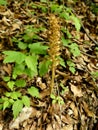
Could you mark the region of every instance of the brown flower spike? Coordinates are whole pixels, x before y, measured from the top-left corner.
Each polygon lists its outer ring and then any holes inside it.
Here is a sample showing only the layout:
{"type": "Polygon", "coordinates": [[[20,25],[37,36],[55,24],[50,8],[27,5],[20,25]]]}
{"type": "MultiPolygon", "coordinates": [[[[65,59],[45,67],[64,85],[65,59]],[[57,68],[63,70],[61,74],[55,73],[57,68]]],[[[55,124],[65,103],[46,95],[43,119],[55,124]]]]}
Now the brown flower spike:
{"type": "Polygon", "coordinates": [[[52,76],[50,88],[50,89],[51,94],[54,86],[55,72],[56,68],[59,63],[58,57],[60,54],[60,46],[61,48],[60,44],[61,46],[60,37],[60,29],[59,20],[54,14],[50,14],[49,19],[49,26],[50,24],[49,29],[49,38],[48,36],[49,42],[49,51],[48,51],[50,58],[52,62],[52,76]]]}

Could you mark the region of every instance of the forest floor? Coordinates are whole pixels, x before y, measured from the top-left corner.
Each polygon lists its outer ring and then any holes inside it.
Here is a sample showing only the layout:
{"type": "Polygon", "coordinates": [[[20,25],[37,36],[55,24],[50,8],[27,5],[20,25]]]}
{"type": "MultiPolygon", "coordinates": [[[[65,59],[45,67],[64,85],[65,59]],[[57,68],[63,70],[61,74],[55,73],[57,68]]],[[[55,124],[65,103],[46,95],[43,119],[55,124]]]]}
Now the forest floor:
{"type": "MultiPolygon", "coordinates": [[[[69,29],[69,35],[67,31],[60,34],[66,39],[60,40],[60,42],[64,42],[63,40],[67,39],[78,45],[80,51],[74,49],[78,46],[73,46],[70,48],[65,45],[60,47],[60,55],[63,59],[62,66],[58,65],[55,70],[55,80],[53,89],[54,95],[50,96],[50,92],[51,74],[51,67],[45,75],[41,76],[38,74],[32,78],[28,78],[28,76],[22,74],[16,78],[19,79],[25,79],[26,83],[25,87],[14,89],[22,93],[22,95],[27,95],[30,99],[30,107],[24,107],[16,119],[13,118],[13,113],[11,108],[3,104],[3,108],[0,112],[0,130],[98,130],[98,13],[95,13],[92,9],[90,3],[86,3],[81,0],[77,2],[67,2],[55,3],[60,6],[62,5],[72,9],[73,14],[79,18],[82,22],[80,31],[76,31],[74,26],[73,21],[66,22],[56,14],[54,7],[53,8],[55,16],[59,18],[59,26],[69,29]],[[31,86],[36,86],[37,90],[34,97],[27,94],[27,89],[31,86]],[[40,98],[36,97],[38,90],[39,92],[40,98]],[[78,52],[81,55],[76,56],[78,52]],[[77,39],[76,34],[78,37],[77,39]]],[[[10,62],[8,64],[6,60],[4,63],[5,58],[4,51],[19,51],[25,54],[28,54],[29,50],[25,45],[21,43],[26,43],[28,42],[33,43],[42,42],[44,46],[49,44],[48,34],[49,28],[49,19],[51,12],[49,8],[47,3],[43,2],[33,2],[22,0],[8,0],[8,4],[6,6],[0,5],[0,98],[5,97],[5,93],[8,92],[15,91],[9,87],[6,81],[5,82],[3,77],[9,76],[12,81],[12,75],[13,71],[14,63],[10,62]],[[28,25],[32,26],[36,29],[25,32],[28,25]],[[45,31],[38,29],[42,27],[46,28],[45,31]],[[33,35],[36,38],[32,39],[33,35]],[[47,7],[49,10],[46,12],[47,7]],[[39,30],[37,32],[36,28],[39,30]],[[19,44],[19,39],[21,42],[19,44]]],[[[43,51],[41,56],[38,51],[39,58],[39,62],[48,57],[43,56],[44,52],[43,51]]],[[[2,103],[0,99],[0,108],[2,105],[2,103]]],[[[55,52],[55,46],[54,49],[55,52]]]]}

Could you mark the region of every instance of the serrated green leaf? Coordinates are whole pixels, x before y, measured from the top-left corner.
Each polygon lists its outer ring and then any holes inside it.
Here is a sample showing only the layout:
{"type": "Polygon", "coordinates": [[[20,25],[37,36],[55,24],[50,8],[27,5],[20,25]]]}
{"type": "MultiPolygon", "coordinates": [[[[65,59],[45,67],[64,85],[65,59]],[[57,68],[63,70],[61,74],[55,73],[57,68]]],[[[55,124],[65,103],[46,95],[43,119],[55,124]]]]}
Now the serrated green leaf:
{"type": "Polygon", "coordinates": [[[9,99],[6,97],[4,97],[2,98],[3,102],[7,101],[9,99]]]}
{"type": "Polygon", "coordinates": [[[25,106],[30,107],[30,98],[26,96],[22,96],[22,101],[25,106]]]}
{"type": "Polygon", "coordinates": [[[3,99],[1,97],[0,100],[0,104],[3,103],[3,99]]]}
{"type": "Polygon", "coordinates": [[[69,47],[71,52],[74,56],[75,57],[80,56],[81,53],[80,52],[78,45],[76,43],[72,43],[69,47]]]}
{"type": "Polygon", "coordinates": [[[25,87],[26,85],[26,81],[22,79],[17,80],[15,81],[15,85],[18,87],[25,87]]]}
{"type": "Polygon", "coordinates": [[[25,74],[31,78],[35,76],[37,74],[35,72],[28,68],[27,67],[24,71],[24,75],[25,74]]]}
{"type": "Polygon", "coordinates": [[[93,72],[90,74],[96,78],[98,78],[98,72],[93,72]]]}
{"type": "Polygon", "coordinates": [[[67,64],[69,67],[69,69],[74,75],[76,70],[75,69],[75,65],[71,60],[67,60],[67,64]]]}
{"type": "Polygon", "coordinates": [[[38,65],[37,60],[37,56],[35,55],[31,55],[33,56],[27,56],[25,60],[25,62],[28,68],[32,70],[35,74],[36,76],[37,74],[37,63],[38,65]]]}
{"type": "Polygon", "coordinates": [[[39,97],[39,91],[36,87],[32,86],[32,87],[28,89],[28,93],[32,96],[35,97],[39,97]]]}
{"type": "Polygon", "coordinates": [[[58,100],[52,100],[52,104],[55,104],[57,101],[58,100]]]}
{"type": "Polygon", "coordinates": [[[41,0],[41,2],[45,2],[46,4],[47,0],[41,0]]]}
{"type": "Polygon", "coordinates": [[[30,42],[34,39],[40,39],[40,38],[36,33],[42,30],[40,29],[42,28],[36,28],[31,25],[27,25],[25,31],[25,33],[23,37],[24,41],[27,41],[25,42],[29,41],[30,42]]]}
{"type": "Polygon", "coordinates": [[[40,76],[43,76],[48,72],[49,68],[50,64],[51,66],[51,61],[49,60],[44,61],[40,62],[39,67],[39,72],[40,76]]]}
{"type": "Polygon", "coordinates": [[[4,76],[3,79],[5,82],[6,82],[10,80],[10,77],[8,76],[4,76]]]}
{"type": "Polygon", "coordinates": [[[25,59],[26,55],[20,52],[14,51],[5,51],[2,53],[6,55],[6,56],[3,62],[6,63],[11,63],[16,62],[17,64],[21,64],[25,59]]]}
{"type": "Polygon", "coordinates": [[[18,47],[23,50],[27,48],[27,44],[20,41],[18,44],[18,47]]]}
{"type": "Polygon", "coordinates": [[[50,95],[51,99],[56,99],[56,96],[53,94],[50,95]]]}
{"type": "Polygon", "coordinates": [[[67,60],[67,65],[71,67],[75,67],[75,65],[71,60],[67,60]]]}
{"type": "Polygon", "coordinates": [[[12,92],[11,94],[11,98],[14,99],[19,99],[17,98],[21,97],[21,93],[19,92],[12,92]]]}
{"type": "Polygon", "coordinates": [[[0,104],[0,110],[3,110],[3,104],[0,104]]]}
{"type": "Polygon", "coordinates": [[[77,31],[80,31],[81,25],[79,18],[75,17],[77,16],[71,15],[70,18],[74,21],[75,27],[77,31]]]}
{"type": "Polygon", "coordinates": [[[76,71],[75,68],[71,66],[70,68],[69,66],[69,69],[74,75],[76,71]]]}
{"type": "Polygon", "coordinates": [[[3,104],[3,110],[4,110],[9,107],[10,103],[9,104],[9,100],[6,100],[3,104]]]}
{"type": "Polygon", "coordinates": [[[13,99],[9,99],[9,103],[12,105],[14,102],[14,100],[13,99]]]}
{"type": "Polygon", "coordinates": [[[24,74],[25,69],[25,65],[23,64],[15,64],[15,67],[13,69],[13,74],[12,75],[13,79],[16,79],[17,76],[23,74],[24,74]]]}
{"type": "Polygon", "coordinates": [[[11,92],[7,92],[6,91],[5,96],[10,97],[11,96],[11,92]]]}
{"type": "Polygon", "coordinates": [[[41,45],[41,43],[40,42],[36,42],[38,43],[29,44],[30,52],[37,54],[46,54],[47,52],[47,50],[49,47],[45,45],[41,45]]]}
{"type": "Polygon", "coordinates": [[[69,14],[68,12],[62,12],[61,14],[60,12],[60,17],[65,19],[68,20],[70,19],[69,14]]]}
{"type": "Polygon", "coordinates": [[[63,8],[62,4],[61,6],[57,4],[53,4],[52,2],[51,8],[51,12],[54,12],[58,14],[62,12],[63,8]]]}
{"type": "Polygon", "coordinates": [[[7,0],[0,0],[0,5],[7,5],[7,0]]]}
{"type": "Polygon", "coordinates": [[[13,90],[15,83],[14,81],[9,81],[7,84],[8,87],[12,90],[13,90]]]}
{"type": "Polygon", "coordinates": [[[66,68],[65,62],[63,58],[59,57],[60,61],[60,65],[66,68]]]}
{"type": "Polygon", "coordinates": [[[65,39],[63,36],[62,39],[61,38],[63,45],[67,47],[69,44],[70,43],[72,42],[68,39],[65,39]]]}
{"type": "Polygon", "coordinates": [[[12,107],[14,118],[15,119],[18,115],[20,111],[21,113],[21,111],[23,107],[23,102],[20,100],[16,100],[18,101],[15,101],[12,107]]]}

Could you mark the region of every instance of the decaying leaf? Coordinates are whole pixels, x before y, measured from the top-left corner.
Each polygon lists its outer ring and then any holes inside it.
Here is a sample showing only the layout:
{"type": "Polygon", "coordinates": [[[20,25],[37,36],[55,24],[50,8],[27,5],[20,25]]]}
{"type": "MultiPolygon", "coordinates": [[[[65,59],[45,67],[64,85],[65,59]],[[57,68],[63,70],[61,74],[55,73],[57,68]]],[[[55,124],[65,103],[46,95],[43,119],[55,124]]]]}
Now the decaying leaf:
{"type": "Polygon", "coordinates": [[[30,107],[31,108],[25,107],[22,109],[22,111],[17,118],[11,121],[9,125],[9,129],[19,129],[19,124],[24,121],[28,119],[33,111],[34,110],[30,107]]]}
{"type": "Polygon", "coordinates": [[[83,96],[81,88],[70,83],[70,87],[72,92],[73,92],[74,96],[78,97],[82,97],[83,96]]]}
{"type": "Polygon", "coordinates": [[[78,111],[77,107],[76,107],[74,102],[73,101],[70,105],[70,107],[73,111],[73,114],[76,119],[78,119],[78,111]]]}
{"type": "Polygon", "coordinates": [[[61,130],[73,130],[73,125],[71,124],[72,125],[67,125],[62,128],[61,130]]]}
{"type": "Polygon", "coordinates": [[[48,124],[47,127],[47,129],[45,130],[53,130],[52,126],[50,125],[52,124],[48,124]]]}
{"type": "Polygon", "coordinates": [[[83,108],[87,115],[87,116],[92,117],[93,117],[94,119],[95,115],[92,111],[90,111],[88,106],[86,102],[83,101],[83,108]]]}

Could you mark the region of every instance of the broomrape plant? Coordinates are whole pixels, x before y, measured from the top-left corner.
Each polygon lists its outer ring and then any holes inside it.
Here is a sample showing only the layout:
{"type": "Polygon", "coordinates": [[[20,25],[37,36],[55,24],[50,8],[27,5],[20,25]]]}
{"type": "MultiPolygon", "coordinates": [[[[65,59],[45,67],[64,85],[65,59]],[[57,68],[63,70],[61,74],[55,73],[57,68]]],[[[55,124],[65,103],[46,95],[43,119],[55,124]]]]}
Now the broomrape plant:
{"type": "Polygon", "coordinates": [[[61,38],[60,33],[60,26],[58,21],[59,21],[57,17],[53,14],[50,14],[49,21],[50,26],[49,31],[49,51],[48,51],[50,58],[52,62],[52,68],[51,66],[52,76],[50,88],[50,92],[51,94],[54,86],[55,72],[56,68],[59,63],[59,59],[58,58],[60,55],[60,50],[61,46],[60,48],[61,45],[60,36],[61,38]]]}
{"type": "Polygon", "coordinates": [[[58,66],[62,66],[62,67],[66,68],[67,65],[72,74],[75,74],[76,70],[75,69],[75,65],[70,58],[65,61],[61,56],[62,46],[68,48],[71,54],[75,57],[79,56],[80,52],[79,48],[77,44],[72,42],[71,39],[72,36],[70,32],[67,28],[61,26],[60,21],[61,18],[67,22],[71,20],[75,26],[76,30],[79,31],[81,26],[79,19],[75,17],[71,11],[71,9],[63,6],[64,5],[59,5],[54,2],[50,2],[49,7],[45,6],[46,1],[44,1],[44,7],[41,6],[41,1],[39,6],[33,3],[32,8],[36,10],[37,9],[41,8],[42,14],[43,12],[47,18],[47,13],[49,9],[51,13],[48,14],[48,25],[49,25],[47,29],[48,34],[47,35],[47,39],[49,42],[49,44],[45,44],[45,40],[43,44],[43,40],[39,34],[42,30],[42,32],[47,28],[45,27],[37,27],[33,25],[26,25],[24,32],[21,36],[20,34],[19,37],[15,36],[12,38],[12,42],[17,46],[17,51],[13,51],[9,50],[10,51],[4,51],[3,53],[5,57],[3,63],[5,64],[9,63],[13,64],[12,73],[10,77],[8,76],[4,76],[3,79],[5,83],[6,81],[8,92],[5,92],[3,96],[0,99],[0,108],[1,110],[5,110],[7,108],[12,108],[12,109],[14,117],[15,119],[24,106],[30,106],[30,96],[37,97],[35,98],[40,98],[39,93],[39,91],[37,87],[33,85],[27,87],[27,83],[26,79],[21,78],[24,74],[26,78],[33,79],[34,77],[41,76],[41,77],[45,75],[49,71],[51,71],[50,95],[50,96],[53,100],[53,102],[58,102],[63,103],[62,99],[58,95],[57,99],[53,94],[55,83],[54,84],[56,70],[58,66]],[[26,92],[24,95],[20,90],[22,89],[25,88],[26,92]],[[66,34],[67,38],[64,37],[64,34],[66,34]]]}

